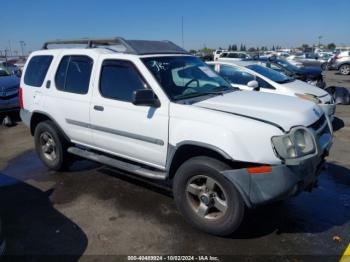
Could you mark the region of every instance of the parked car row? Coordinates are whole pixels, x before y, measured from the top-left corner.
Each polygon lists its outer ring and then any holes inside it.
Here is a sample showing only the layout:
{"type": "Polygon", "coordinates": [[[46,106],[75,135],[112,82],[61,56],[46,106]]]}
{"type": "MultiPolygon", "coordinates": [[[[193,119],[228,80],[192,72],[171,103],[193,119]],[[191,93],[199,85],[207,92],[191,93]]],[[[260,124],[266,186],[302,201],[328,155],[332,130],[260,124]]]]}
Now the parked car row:
{"type": "Polygon", "coordinates": [[[309,87],[312,94],[307,94],[303,85],[289,86],[294,80],[264,67],[256,68],[255,63],[248,66],[234,66],[227,62],[217,61],[213,70],[206,63],[169,41],[126,40],[121,38],[107,39],[90,39],[46,42],[41,50],[32,52],[24,68],[20,91],[21,118],[33,136],[38,156],[49,169],[58,171],[68,168],[75,155],[144,177],[165,181],[173,190],[176,205],[187,221],[195,227],[214,235],[228,235],[235,231],[241,223],[246,209],[294,196],[305,190],[311,190],[317,186],[317,180],[332,144],[333,132],[328,110],[324,105],[328,97],[315,87],[309,87]],[[49,49],[51,44],[58,46],[63,45],[86,44],[88,48],[67,48],[49,49]],[[261,92],[242,91],[244,85],[251,89],[261,88],[261,92]],[[115,45],[123,45],[125,51],[121,52],[113,49],[115,45]],[[276,91],[270,92],[267,85],[271,85],[276,91]],[[230,81],[225,80],[222,76],[232,76],[230,81]],[[241,70],[239,78],[232,75],[241,70]],[[277,78],[282,78],[280,83],[272,82],[277,78]]]}

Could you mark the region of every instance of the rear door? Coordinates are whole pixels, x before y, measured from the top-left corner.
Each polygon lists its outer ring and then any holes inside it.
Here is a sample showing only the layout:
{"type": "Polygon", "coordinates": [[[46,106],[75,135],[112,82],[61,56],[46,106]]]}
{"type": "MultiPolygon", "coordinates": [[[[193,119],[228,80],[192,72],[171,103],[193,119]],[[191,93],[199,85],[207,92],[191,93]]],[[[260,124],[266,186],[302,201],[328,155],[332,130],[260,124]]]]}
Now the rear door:
{"type": "Polygon", "coordinates": [[[36,110],[43,110],[43,98],[42,98],[45,81],[47,77],[47,73],[53,60],[53,55],[39,54],[41,55],[34,55],[30,57],[24,69],[24,75],[21,80],[21,83],[23,99],[24,109],[31,111],[36,110]]]}
{"type": "Polygon", "coordinates": [[[91,125],[95,145],[99,149],[118,156],[160,168],[164,168],[166,160],[168,141],[168,103],[161,103],[160,107],[156,108],[145,106],[137,106],[132,103],[133,95],[134,91],[142,89],[150,89],[151,87],[141,73],[142,69],[139,69],[138,61],[114,59],[105,59],[99,62],[99,73],[94,82],[94,94],[92,98],[91,111],[91,125]]]}
{"type": "Polygon", "coordinates": [[[94,62],[99,57],[93,53],[88,55],[76,53],[73,54],[67,53],[59,55],[54,67],[46,84],[48,88],[46,88],[45,105],[45,111],[49,113],[62,128],[72,141],[81,144],[88,145],[92,145],[92,134],[89,127],[90,121],[90,112],[89,114],[91,96],[92,92],[90,86],[90,81],[92,83],[94,62]]]}

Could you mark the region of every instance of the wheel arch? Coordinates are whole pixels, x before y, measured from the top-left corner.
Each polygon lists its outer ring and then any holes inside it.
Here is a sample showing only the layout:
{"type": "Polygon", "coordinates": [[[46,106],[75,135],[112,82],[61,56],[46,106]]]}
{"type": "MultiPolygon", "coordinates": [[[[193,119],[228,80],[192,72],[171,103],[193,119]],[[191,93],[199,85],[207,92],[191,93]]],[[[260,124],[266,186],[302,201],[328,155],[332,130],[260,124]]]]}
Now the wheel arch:
{"type": "Polygon", "coordinates": [[[224,162],[231,166],[235,163],[231,156],[223,150],[215,146],[208,144],[200,142],[192,141],[183,141],[175,146],[169,145],[167,161],[166,166],[167,173],[167,177],[170,181],[174,176],[176,171],[180,165],[190,158],[197,156],[209,156],[224,162]]]}
{"type": "Polygon", "coordinates": [[[47,113],[40,111],[34,111],[32,114],[30,121],[30,131],[32,136],[34,135],[35,129],[37,125],[41,122],[46,121],[52,121],[58,130],[64,137],[67,141],[70,141],[69,137],[67,136],[63,130],[59,125],[53,118],[52,116],[51,116],[47,113]]]}

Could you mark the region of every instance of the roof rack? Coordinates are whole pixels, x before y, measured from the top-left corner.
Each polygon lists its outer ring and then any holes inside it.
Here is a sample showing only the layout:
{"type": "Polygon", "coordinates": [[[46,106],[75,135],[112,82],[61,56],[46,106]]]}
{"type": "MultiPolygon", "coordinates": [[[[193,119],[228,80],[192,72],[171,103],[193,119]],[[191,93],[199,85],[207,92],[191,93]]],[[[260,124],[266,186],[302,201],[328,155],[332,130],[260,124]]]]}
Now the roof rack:
{"type": "Polygon", "coordinates": [[[155,54],[189,54],[186,50],[169,41],[161,41],[139,40],[126,40],[120,37],[114,37],[116,38],[96,39],[86,38],[82,39],[56,40],[45,42],[42,49],[48,49],[48,45],[72,45],[70,44],[86,45],[86,48],[95,48],[103,46],[107,46],[120,45],[126,49],[122,53],[134,54],[138,55],[155,54]]]}

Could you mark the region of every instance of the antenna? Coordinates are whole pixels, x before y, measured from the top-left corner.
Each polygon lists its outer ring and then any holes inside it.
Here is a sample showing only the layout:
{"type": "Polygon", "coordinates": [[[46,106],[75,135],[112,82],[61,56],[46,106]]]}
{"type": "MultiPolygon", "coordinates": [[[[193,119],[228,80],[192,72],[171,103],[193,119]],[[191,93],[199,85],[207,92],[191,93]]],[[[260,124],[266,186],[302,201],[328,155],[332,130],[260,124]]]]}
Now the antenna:
{"type": "Polygon", "coordinates": [[[182,48],[184,48],[184,20],[182,15],[181,20],[181,30],[182,44],[182,48]]]}

